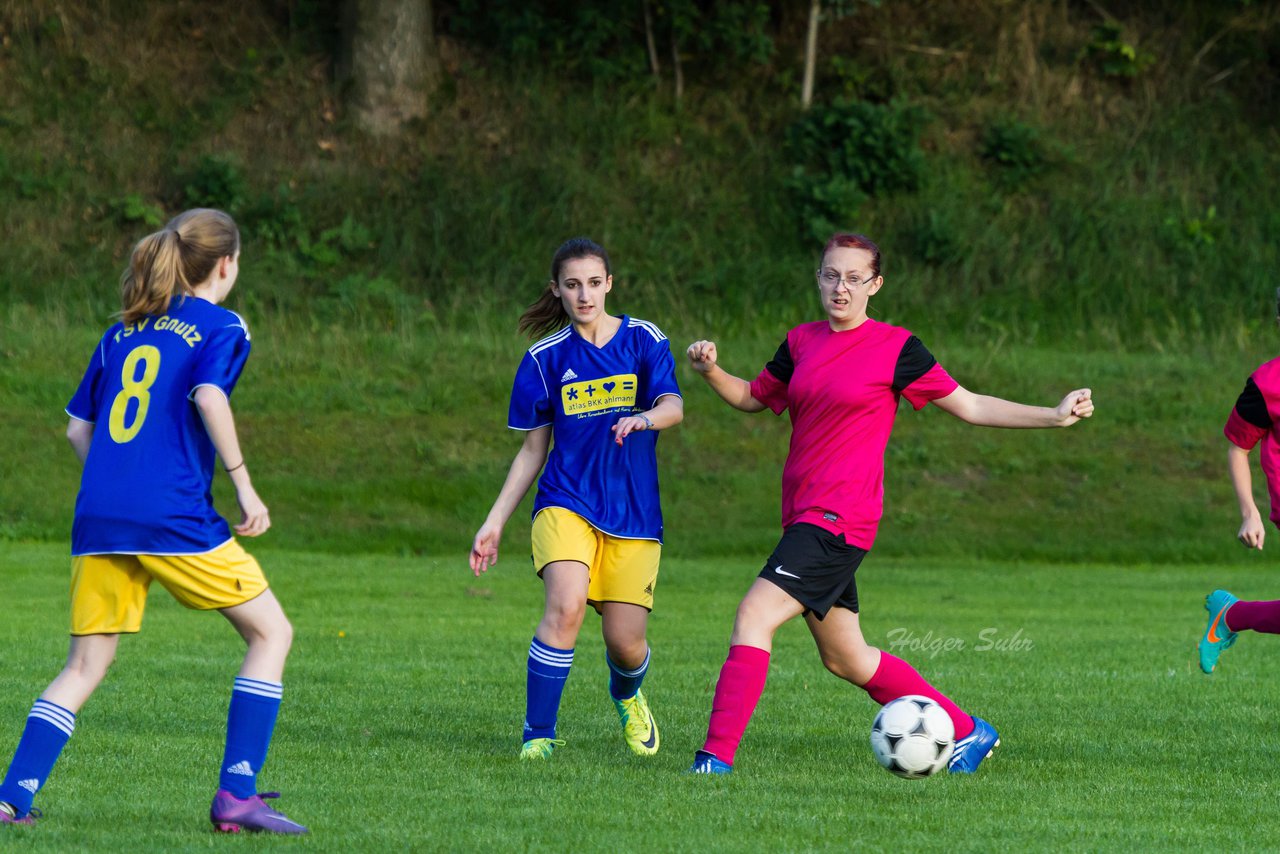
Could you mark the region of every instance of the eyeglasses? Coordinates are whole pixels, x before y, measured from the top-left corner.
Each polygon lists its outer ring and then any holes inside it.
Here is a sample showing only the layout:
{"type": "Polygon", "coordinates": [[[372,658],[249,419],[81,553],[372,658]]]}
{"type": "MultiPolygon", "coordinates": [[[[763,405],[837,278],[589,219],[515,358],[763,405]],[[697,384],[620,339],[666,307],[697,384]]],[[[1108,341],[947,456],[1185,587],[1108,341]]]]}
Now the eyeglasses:
{"type": "Polygon", "coordinates": [[[847,278],[833,269],[828,269],[830,268],[819,271],[819,278],[822,283],[833,290],[843,283],[851,290],[855,289],[861,285],[865,285],[877,278],[878,274],[873,274],[863,281],[857,281],[851,273],[847,278]]]}

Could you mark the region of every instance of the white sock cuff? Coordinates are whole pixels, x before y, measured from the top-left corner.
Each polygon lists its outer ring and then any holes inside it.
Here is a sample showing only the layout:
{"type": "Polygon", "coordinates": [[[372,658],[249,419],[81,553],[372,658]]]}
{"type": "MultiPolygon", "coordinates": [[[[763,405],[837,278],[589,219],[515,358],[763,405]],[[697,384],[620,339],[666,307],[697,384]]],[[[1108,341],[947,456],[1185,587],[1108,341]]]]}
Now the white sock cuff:
{"type": "Polygon", "coordinates": [[[245,677],[237,677],[234,682],[233,691],[246,693],[278,700],[282,698],[283,688],[282,683],[257,680],[245,677]]]}
{"type": "Polygon", "coordinates": [[[39,698],[34,704],[28,718],[43,720],[52,725],[70,737],[74,733],[76,717],[74,713],[56,704],[39,698]]]}

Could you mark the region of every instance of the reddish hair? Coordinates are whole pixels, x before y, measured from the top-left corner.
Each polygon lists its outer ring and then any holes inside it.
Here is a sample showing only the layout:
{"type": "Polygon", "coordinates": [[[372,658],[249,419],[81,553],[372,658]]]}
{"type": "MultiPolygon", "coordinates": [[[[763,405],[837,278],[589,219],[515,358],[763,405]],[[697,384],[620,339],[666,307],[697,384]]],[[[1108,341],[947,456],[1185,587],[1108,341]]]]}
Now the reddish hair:
{"type": "Polygon", "coordinates": [[[863,249],[872,255],[871,266],[872,276],[880,276],[880,250],[877,244],[865,235],[849,233],[836,233],[828,240],[823,249],[822,257],[825,259],[826,254],[835,248],[848,248],[863,249]]]}

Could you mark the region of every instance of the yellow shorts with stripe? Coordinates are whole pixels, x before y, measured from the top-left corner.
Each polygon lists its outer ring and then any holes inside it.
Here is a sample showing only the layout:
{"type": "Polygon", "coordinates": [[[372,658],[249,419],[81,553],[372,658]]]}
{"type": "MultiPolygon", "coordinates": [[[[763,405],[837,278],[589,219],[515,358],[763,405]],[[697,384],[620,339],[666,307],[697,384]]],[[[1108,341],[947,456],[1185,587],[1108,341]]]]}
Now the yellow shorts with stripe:
{"type": "Polygon", "coordinates": [[[268,586],[259,563],[233,539],[213,551],[191,555],[146,555],[112,554],[75,556],[72,560],[71,600],[71,635],[135,633],[140,630],[149,586],[154,578],[184,606],[199,610],[223,609],[244,603],[261,594],[268,586]]]}
{"type": "Polygon", "coordinates": [[[534,568],[540,575],[548,564],[557,561],[576,561],[587,566],[589,574],[588,602],[600,612],[602,603],[617,602],[639,605],[652,611],[662,545],[656,541],[615,537],[599,531],[580,515],[558,506],[542,509],[535,517],[532,530],[532,553],[534,568]]]}

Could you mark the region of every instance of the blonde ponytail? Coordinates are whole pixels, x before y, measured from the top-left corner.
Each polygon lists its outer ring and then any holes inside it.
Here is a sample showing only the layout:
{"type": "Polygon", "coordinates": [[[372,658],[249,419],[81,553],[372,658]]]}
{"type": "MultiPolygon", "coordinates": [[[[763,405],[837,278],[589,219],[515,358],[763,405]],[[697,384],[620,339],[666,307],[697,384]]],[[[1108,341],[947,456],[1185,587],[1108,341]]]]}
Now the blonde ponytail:
{"type": "Polygon", "coordinates": [[[222,258],[235,256],[239,249],[239,233],[232,218],[222,211],[211,209],[192,209],[177,216],[162,230],[141,239],[133,250],[128,267],[121,276],[122,308],[121,319],[128,326],[144,317],[167,311],[175,296],[189,295],[194,287],[206,281],[222,258]]]}

